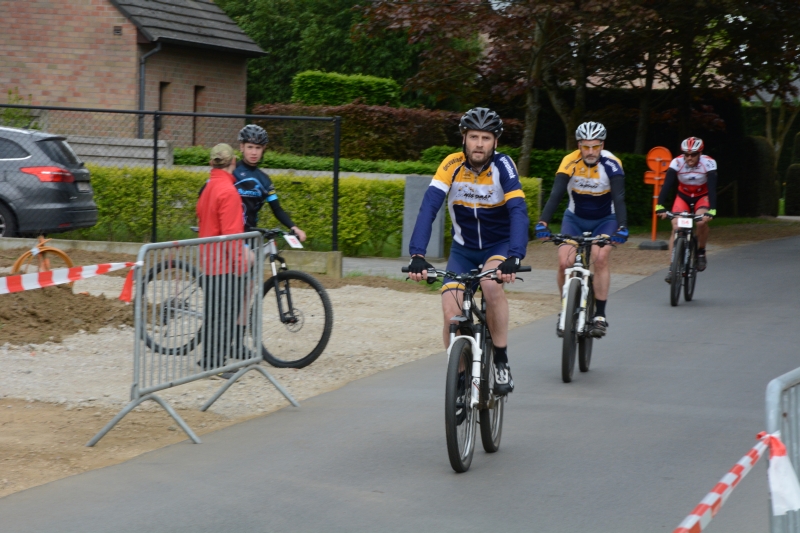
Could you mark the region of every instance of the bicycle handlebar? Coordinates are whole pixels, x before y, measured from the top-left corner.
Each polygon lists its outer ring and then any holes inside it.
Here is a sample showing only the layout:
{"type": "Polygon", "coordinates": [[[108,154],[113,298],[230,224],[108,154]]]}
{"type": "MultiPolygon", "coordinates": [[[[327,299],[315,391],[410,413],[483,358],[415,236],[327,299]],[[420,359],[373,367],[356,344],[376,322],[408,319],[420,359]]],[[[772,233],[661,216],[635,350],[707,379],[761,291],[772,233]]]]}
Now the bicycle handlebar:
{"type": "Polygon", "coordinates": [[[691,214],[687,212],[675,213],[669,211],[665,212],[667,218],[671,220],[675,218],[690,218],[696,221],[699,221],[705,218],[713,218],[712,216],[705,213],[698,215],[691,214]]]}
{"type": "Polygon", "coordinates": [[[605,234],[589,237],[579,236],[575,236],[564,234],[552,234],[550,238],[544,240],[543,242],[552,242],[556,244],[572,243],[576,245],[585,244],[594,244],[602,247],[608,245],[615,246],[613,242],[610,240],[610,236],[605,234]]]}
{"type": "MultiPolygon", "coordinates": [[[[498,270],[497,268],[491,269],[475,274],[470,273],[464,274],[457,274],[451,271],[450,271],[435,268],[428,270],[428,279],[435,279],[439,277],[448,277],[456,281],[465,282],[471,282],[493,274],[498,270]]],[[[529,266],[520,266],[517,272],[531,272],[531,267],[529,266]]],[[[409,273],[408,267],[401,267],[401,272],[405,273],[409,273]]]]}

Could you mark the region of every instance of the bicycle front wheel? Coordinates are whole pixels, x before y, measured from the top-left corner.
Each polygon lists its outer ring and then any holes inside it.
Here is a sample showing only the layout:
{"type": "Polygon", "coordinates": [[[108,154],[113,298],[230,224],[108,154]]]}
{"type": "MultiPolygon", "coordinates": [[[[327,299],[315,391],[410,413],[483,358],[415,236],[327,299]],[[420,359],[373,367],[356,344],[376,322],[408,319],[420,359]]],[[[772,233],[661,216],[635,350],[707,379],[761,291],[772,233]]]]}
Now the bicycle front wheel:
{"type": "Polygon", "coordinates": [[[688,249],[688,261],[686,262],[685,269],[684,295],[685,301],[689,302],[692,300],[697,276],[697,242],[694,238],[689,242],[688,249]]]}
{"type": "Polygon", "coordinates": [[[333,314],[331,302],[323,286],[314,278],[306,273],[298,271],[283,271],[265,282],[263,288],[262,345],[262,356],[271,365],[281,368],[302,368],[314,362],[323,352],[330,338],[333,324],[333,314]]]}
{"type": "Polygon", "coordinates": [[[484,450],[488,453],[493,453],[499,450],[502,430],[504,407],[506,396],[499,396],[494,393],[494,348],[491,339],[487,339],[486,354],[482,371],[481,388],[481,395],[484,405],[479,412],[480,433],[484,450]]]}
{"type": "Polygon", "coordinates": [[[686,241],[684,237],[679,237],[675,239],[673,249],[673,255],[671,267],[670,300],[671,306],[677,306],[679,302],[684,271],[685,251],[686,241]]]}
{"type": "Polygon", "coordinates": [[[577,278],[567,279],[568,287],[566,307],[564,311],[565,315],[565,322],[562,351],[562,379],[564,383],[570,383],[573,377],[578,336],[577,325],[581,294],[581,281],[577,278]]]}
{"type": "Polygon", "coordinates": [[[585,317],[586,326],[578,340],[578,356],[579,368],[581,372],[588,372],[590,365],[594,338],[589,334],[590,326],[594,317],[595,303],[595,298],[592,285],[590,280],[586,304],[585,317]]]}
{"type": "Polygon", "coordinates": [[[451,466],[458,473],[466,472],[471,464],[475,445],[476,419],[475,415],[477,410],[470,407],[470,401],[472,377],[471,373],[473,354],[471,341],[462,338],[457,340],[451,347],[447,371],[445,397],[445,424],[447,448],[451,466]]]}
{"type": "Polygon", "coordinates": [[[199,334],[203,324],[204,294],[201,275],[194,267],[180,260],[168,260],[157,264],[150,269],[145,276],[141,291],[144,316],[143,334],[146,345],[156,352],[168,355],[188,355],[200,341],[199,334]]]}

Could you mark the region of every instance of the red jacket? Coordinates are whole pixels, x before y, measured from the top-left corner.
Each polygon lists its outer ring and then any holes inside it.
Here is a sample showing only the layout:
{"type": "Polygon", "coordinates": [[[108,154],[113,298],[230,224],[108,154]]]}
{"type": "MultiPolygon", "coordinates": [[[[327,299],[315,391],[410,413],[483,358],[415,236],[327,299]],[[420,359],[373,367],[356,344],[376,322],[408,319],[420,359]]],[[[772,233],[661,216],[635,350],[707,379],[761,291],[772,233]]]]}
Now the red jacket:
{"type": "MultiPolygon", "coordinates": [[[[244,213],[240,196],[234,185],[233,175],[221,169],[211,169],[210,178],[202,190],[196,209],[199,226],[199,238],[244,233],[244,213]]],[[[242,241],[229,241],[225,243],[201,245],[201,258],[203,269],[207,275],[216,275],[234,272],[242,273],[248,268],[242,241]]]]}

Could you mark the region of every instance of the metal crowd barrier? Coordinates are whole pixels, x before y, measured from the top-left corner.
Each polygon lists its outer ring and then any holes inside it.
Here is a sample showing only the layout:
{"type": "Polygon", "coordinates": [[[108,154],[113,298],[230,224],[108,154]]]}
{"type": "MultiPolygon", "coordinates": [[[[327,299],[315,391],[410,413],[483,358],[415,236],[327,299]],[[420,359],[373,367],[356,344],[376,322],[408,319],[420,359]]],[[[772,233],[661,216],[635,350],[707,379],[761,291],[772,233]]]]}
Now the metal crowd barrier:
{"type": "Polygon", "coordinates": [[[225,372],[235,373],[200,409],[205,411],[246,372],[253,370],[260,372],[295,406],[300,406],[289,393],[261,366],[262,294],[264,259],[262,235],[256,231],[244,234],[148,244],[140,248],[134,273],[135,284],[133,378],[130,403],[88,442],[86,446],[93,446],[125,416],[137,406],[148,400],[156,401],[166,411],[196,444],[201,442],[192,430],[170,405],[158,396],[156,392],[225,372]]]}
{"type": "MultiPolygon", "coordinates": [[[[787,455],[797,472],[800,461],[800,367],[768,382],[766,393],[766,433],[773,433],[780,432],[781,439],[786,447],[787,455]]],[[[770,501],[770,533],[800,533],[800,511],[792,511],[782,516],[772,516],[770,501]]]]}

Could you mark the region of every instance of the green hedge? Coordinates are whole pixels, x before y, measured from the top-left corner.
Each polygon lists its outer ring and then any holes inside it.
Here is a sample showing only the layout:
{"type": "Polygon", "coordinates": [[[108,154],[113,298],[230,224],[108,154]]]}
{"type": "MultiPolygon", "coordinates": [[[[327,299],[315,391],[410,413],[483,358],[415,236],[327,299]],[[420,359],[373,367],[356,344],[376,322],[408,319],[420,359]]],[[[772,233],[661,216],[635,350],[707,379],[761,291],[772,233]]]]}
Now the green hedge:
{"type": "Polygon", "coordinates": [[[401,90],[400,86],[393,79],[362,75],[347,75],[317,71],[307,71],[296,74],[292,82],[292,102],[307,105],[343,105],[358,101],[367,105],[384,105],[395,106],[399,105],[401,90]]]}
{"type": "MultiPolygon", "coordinates": [[[[404,196],[404,180],[371,180],[355,178],[345,178],[340,181],[339,238],[340,249],[347,255],[366,254],[381,255],[392,236],[401,234],[404,196]]],[[[87,165],[91,172],[95,199],[100,216],[96,226],[63,234],[64,238],[137,242],[149,241],[151,224],[152,169],[140,167],[121,169],[87,165]]],[[[282,206],[310,236],[312,249],[331,249],[332,179],[279,175],[271,177],[279,192],[282,206]]],[[[160,240],[192,237],[189,226],[196,224],[195,210],[198,192],[208,177],[207,173],[161,168],[159,175],[158,227],[160,240]]],[[[260,225],[264,227],[280,226],[268,208],[261,211],[260,225]]]]}
{"type": "Polygon", "coordinates": [[[785,202],[784,207],[785,215],[790,216],[800,216],[800,164],[795,163],[789,166],[786,173],[785,180],[785,202]]]}
{"type": "MultiPolygon", "coordinates": [[[[434,164],[416,161],[373,161],[354,159],[340,158],[340,170],[344,172],[357,172],[395,174],[410,174],[433,175],[442,159],[434,164]]],[[[306,156],[266,151],[260,164],[262,168],[333,171],[333,157],[306,156]]],[[[174,165],[208,166],[210,149],[196,146],[188,148],[175,148],[174,153],[174,165]]]]}

